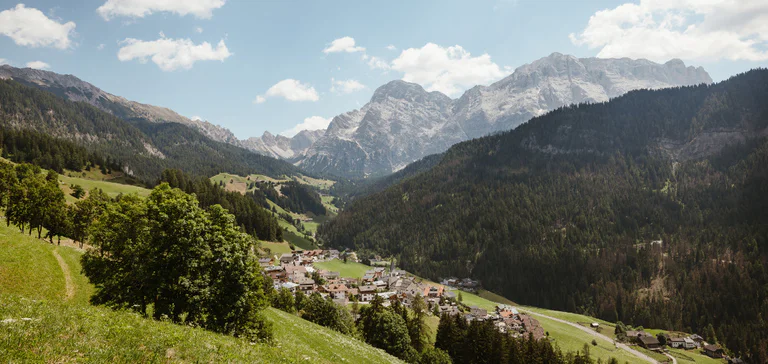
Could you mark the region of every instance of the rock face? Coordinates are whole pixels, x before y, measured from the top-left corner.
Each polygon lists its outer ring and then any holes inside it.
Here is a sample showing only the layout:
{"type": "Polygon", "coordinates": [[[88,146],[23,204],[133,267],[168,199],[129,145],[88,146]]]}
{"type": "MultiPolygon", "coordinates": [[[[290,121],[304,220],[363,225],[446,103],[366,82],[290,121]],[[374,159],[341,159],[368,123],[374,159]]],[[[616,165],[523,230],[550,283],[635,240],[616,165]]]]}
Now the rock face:
{"type": "Polygon", "coordinates": [[[241,146],[241,141],[237,139],[231,131],[223,127],[201,120],[193,120],[183,116],[170,109],[136,102],[106,92],[91,84],[71,75],[63,75],[48,71],[25,68],[17,68],[3,64],[0,68],[0,79],[12,79],[21,83],[48,91],[68,100],[76,102],[86,102],[104,111],[125,119],[139,118],[154,122],[174,122],[184,124],[199,130],[202,134],[213,140],[241,146]]]}
{"type": "Polygon", "coordinates": [[[304,155],[308,148],[325,134],[326,130],[316,130],[312,131],[304,130],[290,138],[280,135],[273,135],[267,131],[260,137],[252,137],[246,140],[242,141],[244,147],[255,152],[269,156],[285,159],[291,161],[304,155]]]}
{"type": "Polygon", "coordinates": [[[418,85],[401,81],[393,81],[376,90],[370,102],[361,108],[335,117],[324,136],[312,145],[297,164],[310,172],[324,172],[352,178],[389,174],[427,155],[442,152],[455,143],[500,131],[512,129],[531,118],[568,104],[587,102],[603,102],[635,89],[671,87],[713,82],[703,68],[686,67],[681,60],[672,60],[662,65],[646,60],[583,58],[555,53],[549,56],[518,68],[509,76],[489,86],[476,86],[454,100],[438,92],[428,92],[418,85]]]}

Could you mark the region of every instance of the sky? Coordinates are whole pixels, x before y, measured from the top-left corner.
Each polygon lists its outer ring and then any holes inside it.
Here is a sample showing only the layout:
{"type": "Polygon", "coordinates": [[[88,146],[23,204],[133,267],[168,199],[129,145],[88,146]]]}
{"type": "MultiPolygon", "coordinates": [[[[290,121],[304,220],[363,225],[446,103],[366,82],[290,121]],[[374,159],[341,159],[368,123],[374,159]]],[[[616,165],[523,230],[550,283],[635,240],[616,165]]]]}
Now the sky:
{"type": "Polygon", "coordinates": [[[69,1],[29,0],[21,2],[0,0],[0,63],[42,69],[74,75],[106,91],[139,102],[168,107],[185,116],[225,126],[242,139],[261,135],[265,130],[290,136],[303,129],[324,129],[334,116],[364,106],[376,88],[396,78],[418,83],[430,91],[440,91],[455,98],[473,85],[488,85],[510,74],[515,68],[555,52],[584,57],[618,57],[643,58],[662,63],[678,57],[688,65],[703,66],[716,82],[768,63],[768,0],[628,0],[611,1],[441,0],[427,1],[207,0],[91,0],[69,1]]]}

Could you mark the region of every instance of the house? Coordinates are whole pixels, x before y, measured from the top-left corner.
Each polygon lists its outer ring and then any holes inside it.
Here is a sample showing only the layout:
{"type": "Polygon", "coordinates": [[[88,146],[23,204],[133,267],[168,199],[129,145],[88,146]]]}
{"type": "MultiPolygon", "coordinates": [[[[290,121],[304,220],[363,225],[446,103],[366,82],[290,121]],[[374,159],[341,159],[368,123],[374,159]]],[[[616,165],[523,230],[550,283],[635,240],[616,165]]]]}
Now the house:
{"type": "Polygon", "coordinates": [[[460,314],[460,312],[456,306],[450,305],[442,305],[438,307],[441,314],[445,313],[446,314],[451,315],[451,316],[460,314]]]}
{"type": "Polygon", "coordinates": [[[643,336],[651,336],[650,334],[644,331],[639,331],[628,330],[626,333],[627,338],[631,341],[643,336]]]}
{"type": "Polygon", "coordinates": [[[328,258],[331,259],[338,259],[340,255],[340,252],[337,250],[329,250],[328,253],[328,258]]]}
{"type": "Polygon", "coordinates": [[[306,266],[301,266],[287,265],[282,268],[284,268],[286,273],[289,278],[294,277],[301,276],[301,277],[305,276],[308,271],[306,266]]]}
{"type": "Polygon", "coordinates": [[[269,266],[264,268],[265,273],[272,279],[275,280],[285,280],[287,276],[284,267],[278,266],[269,266]]]}
{"type": "Polygon", "coordinates": [[[375,281],[375,278],[373,274],[371,273],[365,273],[363,277],[362,276],[362,281],[365,282],[371,282],[375,281]]]}
{"type": "Polygon", "coordinates": [[[368,302],[372,301],[377,292],[377,287],[372,285],[365,285],[359,287],[360,296],[360,301],[364,302],[368,302]]]}
{"type": "Polygon", "coordinates": [[[330,280],[337,280],[340,278],[340,274],[339,272],[327,271],[321,271],[320,274],[323,279],[330,280]]]}
{"type": "Polygon", "coordinates": [[[330,295],[334,300],[339,299],[345,299],[347,295],[348,289],[344,284],[330,284],[332,285],[327,285],[323,287],[324,291],[330,295]]]}
{"type": "Polygon", "coordinates": [[[639,336],[637,340],[638,344],[645,348],[650,350],[659,349],[661,348],[661,344],[657,338],[653,336],[649,335],[647,336],[639,336]]]}
{"type": "Polygon", "coordinates": [[[738,358],[729,358],[728,360],[728,364],[743,364],[745,363],[742,359],[738,358]]]}
{"type": "Polygon", "coordinates": [[[299,286],[298,284],[290,282],[286,282],[281,285],[282,288],[285,288],[289,290],[289,291],[293,293],[296,292],[296,291],[299,286]]]}
{"type": "Polygon", "coordinates": [[[673,348],[685,348],[685,339],[683,338],[672,338],[668,341],[668,345],[673,348]]]}
{"type": "Polygon", "coordinates": [[[689,337],[696,343],[696,346],[701,346],[704,341],[704,338],[697,334],[694,334],[689,337]]]}
{"type": "Polygon", "coordinates": [[[273,264],[273,259],[268,257],[266,258],[260,258],[259,261],[260,266],[265,267],[274,265],[273,264]]]}
{"type": "Polygon", "coordinates": [[[293,264],[295,261],[295,259],[293,255],[288,253],[284,253],[286,254],[282,254],[279,259],[281,265],[286,265],[293,264]]]}
{"type": "Polygon", "coordinates": [[[424,297],[433,298],[438,298],[442,296],[443,294],[444,286],[427,286],[424,288],[423,295],[424,297]]]}
{"type": "Polygon", "coordinates": [[[476,317],[481,318],[488,316],[487,311],[487,310],[479,308],[480,307],[475,306],[471,306],[470,309],[470,314],[476,317]]]}
{"type": "Polygon", "coordinates": [[[719,345],[715,344],[710,344],[712,345],[704,345],[703,350],[704,354],[712,358],[722,358],[726,355],[724,351],[719,345]]]}
{"type": "Polygon", "coordinates": [[[697,346],[694,340],[693,341],[690,337],[686,337],[685,339],[684,337],[684,344],[683,348],[686,349],[693,349],[697,346]]]}
{"type": "Polygon", "coordinates": [[[387,283],[381,280],[377,280],[372,283],[372,284],[376,286],[378,289],[382,290],[386,289],[387,285],[387,283]]]}
{"type": "Polygon", "coordinates": [[[299,285],[298,288],[301,291],[308,294],[309,293],[313,292],[315,288],[315,281],[309,278],[303,277],[296,280],[295,279],[295,283],[299,285]]]}

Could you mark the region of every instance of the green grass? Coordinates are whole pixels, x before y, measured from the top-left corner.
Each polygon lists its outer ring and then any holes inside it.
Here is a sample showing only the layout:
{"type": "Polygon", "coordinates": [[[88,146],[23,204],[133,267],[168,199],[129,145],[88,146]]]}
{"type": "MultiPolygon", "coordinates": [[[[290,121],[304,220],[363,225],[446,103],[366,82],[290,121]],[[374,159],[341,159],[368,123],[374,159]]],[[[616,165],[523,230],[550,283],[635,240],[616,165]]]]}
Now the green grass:
{"type": "Polygon", "coordinates": [[[321,199],[323,204],[326,208],[328,211],[333,213],[333,215],[338,214],[338,209],[334,204],[333,206],[333,202],[335,198],[334,196],[326,195],[321,195],[321,199]]]}
{"type": "Polygon", "coordinates": [[[269,248],[272,255],[280,255],[286,253],[291,253],[291,250],[289,244],[285,242],[280,243],[263,241],[260,243],[263,248],[269,248]]]}
{"type": "Polygon", "coordinates": [[[671,363],[672,361],[671,359],[663,354],[649,350],[639,346],[634,346],[633,348],[638,351],[652,358],[658,362],[661,363],[671,363]]]}
{"type": "Polygon", "coordinates": [[[722,364],[726,361],[722,359],[717,359],[711,358],[701,353],[699,349],[686,350],[682,349],[677,349],[669,348],[669,353],[676,358],[679,364],[689,364],[693,363],[712,364],[722,364]]]}
{"type": "Polygon", "coordinates": [[[586,343],[590,349],[590,355],[595,359],[601,359],[604,363],[612,357],[618,359],[620,363],[645,363],[638,358],[622,349],[617,348],[611,343],[598,339],[595,341],[599,344],[594,347],[591,343],[593,338],[575,327],[542,317],[535,317],[546,331],[550,333],[549,337],[552,344],[558,347],[564,352],[573,351],[581,351],[586,343]]]}
{"type": "Polygon", "coordinates": [[[293,233],[289,231],[284,231],[283,236],[284,240],[290,244],[293,244],[296,248],[304,250],[313,250],[318,248],[317,245],[299,235],[293,233]]]}
{"type": "Polygon", "coordinates": [[[0,323],[0,358],[8,362],[162,362],[341,363],[380,363],[399,362],[396,358],[357,340],[283,312],[271,308],[264,311],[264,317],[274,325],[274,344],[252,344],[244,340],[195,328],[147,319],[135,313],[91,306],[87,302],[93,288],[80,272],[79,258],[82,253],[74,248],[54,246],[42,241],[19,233],[18,229],[0,224],[0,321],[10,319],[14,321],[0,323]],[[66,295],[65,275],[54,256],[53,251],[60,255],[69,268],[74,294],[68,301],[62,301],[66,295]]]}
{"type": "Polygon", "coordinates": [[[69,193],[70,191],[69,186],[73,184],[80,185],[86,192],[91,190],[93,188],[99,188],[111,197],[115,197],[120,194],[127,194],[136,193],[141,196],[145,197],[149,195],[150,190],[148,189],[136,186],[110,182],[86,179],[74,177],[69,177],[61,174],[58,179],[62,182],[61,186],[65,193],[66,199],[71,202],[75,200],[69,193]]]}
{"type": "Polygon", "coordinates": [[[372,269],[369,266],[359,263],[349,261],[345,264],[342,260],[336,259],[323,262],[318,262],[313,264],[315,268],[320,269],[326,269],[324,270],[339,272],[341,277],[350,278],[362,278],[366,271],[372,269]]]}
{"type": "Polygon", "coordinates": [[[476,294],[471,293],[464,291],[454,290],[450,290],[458,295],[460,291],[462,298],[462,303],[468,306],[476,306],[483,309],[487,310],[490,312],[494,312],[496,307],[498,303],[482,297],[476,294]]]}
{"type": "Polygon", "coordinates": [[[605,330],[601,332],[603,334],[612,338],[615,328],[615,324],[589,316],[574,313],[559,311],[538,308],[526,306],[520,306],[521,309],[538,313],[575,323],[592,324],[590,323],[596,322],[600,324],[605,330]]]}
{"type": "Polygon", "coordinates": [[[21,233],[13,226],[7,228],[4,220],[0,220],[0,292],[21,295],[34,299],[62,300],[65,296],[65,280],[62,272],[52,252],[56,247],[37,239],[21,233]]]}

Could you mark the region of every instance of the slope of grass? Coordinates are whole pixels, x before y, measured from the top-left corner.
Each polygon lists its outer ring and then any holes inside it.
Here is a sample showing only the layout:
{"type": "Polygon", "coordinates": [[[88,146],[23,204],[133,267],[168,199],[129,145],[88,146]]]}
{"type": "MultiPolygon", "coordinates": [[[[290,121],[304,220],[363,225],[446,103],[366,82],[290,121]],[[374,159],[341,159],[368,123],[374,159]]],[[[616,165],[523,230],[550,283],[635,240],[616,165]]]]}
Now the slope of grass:
{"type": "Polygon", "coordinates": [[[604,363],[612,357],[616,358],[622,363],[626,362],[633,363],[646,363],[638,358],[624,350],[614,347],[612,343],[609,343],[603,340],[596,340],[597,346],[591,344],[593,338],[575,327],[545,318],[537,317],[536,318],[550,335],[549,337],[553,345],[558,347],[565,352],[570,351],[581,351],[586,343],[590,349],[590,355],[596,359],[602,359],[604,363]]]}
{"type": "Polygon", "coordinates": [[[669,348],[669,352],[672,356],[676,358],[679,364],[689,364],[693,363],[712,364],[722,364],[726,362],[725,360],[721,359],[717,359],[711,358],[701,353],[701,349],[694,349],[690,350],[678,349],[669,348]]]}
{"type": "Polygon", "coordinates": [[[339,272],[341,277],[350,278],[362,278],[366,271],[372,269],[369,266],[359,263],[349,261],[345,264],[342,260],[336,259],[323,262],[318,262],[313,264],[315,268],[320,269],[326,269],[324,270],[339,272]]]}
{"type": "Polygon", "coordinates": [[[273,242],[261,241],[261,248],[268,248],[272,255],[280,255],[286,253],[291,253],[291,250],[289,244],[285,242],[277,243],[279,242],[273,242]]]}
{"type": "Polygon", "coordinates": [[[82,252],[73,248],[55,246],[19,233],[18,229],[0,224],[0,333],[0,358],[9,362],[63,362],[76,361],[99,362],[192,362],[317,363],[382,363],[399,362],[395,358],[360,341],[277,310],[271,309],[264,310],[264,317],[274,324],[274,341],[272,345],[250,343],[244,340],[195,328],[147,319],[134,313],[90,306],[88,300],[93,288],[80,272],[79,258],[82,252]],[[54,251],[60,256],[67,266],[74,295],[65,301],[67,289],[65,274],[54,255],[54,251]]]}
{"type": "Polygon", "coordinates": [[[80,185],[86,192],[91,190],[93,188],[99,188],[111,197],[115,197],[120,194],[127,194],[136,193],[142,196],[148,196],[150,192],[148,189],[136,186],[97,180],[86,179],[75,177],[70,177],[60,174],[59,179],[68,201],[72,201],[76,200],[69,194],[71,192],[70,185],[80,185]]]}

